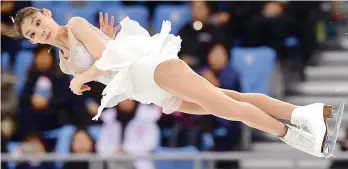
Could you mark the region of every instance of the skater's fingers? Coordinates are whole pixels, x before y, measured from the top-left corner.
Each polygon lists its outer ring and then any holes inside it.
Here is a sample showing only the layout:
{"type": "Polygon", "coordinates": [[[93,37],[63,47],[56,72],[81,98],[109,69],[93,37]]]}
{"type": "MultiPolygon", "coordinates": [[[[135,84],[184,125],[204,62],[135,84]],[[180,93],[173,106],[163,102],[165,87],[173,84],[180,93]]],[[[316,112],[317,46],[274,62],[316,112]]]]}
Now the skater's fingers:
{"type": "Polygon", "coordinates": [[[92,88],[87,85],[83,85],[82,84],[81,89],[90,89],[92,88]]]}
{"type": "Polygon", "coordinates": [[[103,14],[101,11],[99,14],[99,22],[101,27],[105,25],[104,24],[103,14]]]}
{"type": "Polygon", "coordinates": [[[110,26],[113,27],[114,25],[114,16],[111,16],[110,26]]]}
{"type": "Polygon", "coordinates": [[[80,92],[83,92],[91,90],[91,88],[89,86],[85,85],[80,88],[80,92]]]}
{"type": "Polygon", "coordinates": [[[121,27],[121,25],[119,25],[115,27],[114,30],[116,33],[121,27]]]}
{"type": "Polygon", "coordinates": [[[108,13],[105,13],[105,22],[104,20],[105,25],[108,25],[109,21],[108,23],[108,13]]]}
{"type": "Polygon", "coordinates": [[[72,92],[76,95],[81,95],[83,94],[79,91],[74,91],[72,92]]]}

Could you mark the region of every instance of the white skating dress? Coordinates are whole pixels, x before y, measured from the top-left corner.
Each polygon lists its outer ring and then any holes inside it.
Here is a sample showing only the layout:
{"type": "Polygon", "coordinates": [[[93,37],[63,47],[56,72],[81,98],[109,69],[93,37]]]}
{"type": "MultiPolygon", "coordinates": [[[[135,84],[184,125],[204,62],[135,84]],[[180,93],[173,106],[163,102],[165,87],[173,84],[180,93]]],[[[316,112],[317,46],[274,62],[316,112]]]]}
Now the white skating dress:
{"type": "Polygon", "coordinates": [[[145,104],[155,104],[163,108],[163,112],[168,114],[177,110],[181,104],[182,100],[178,97],[174,96],[160,88],[154,81],[154,70],[159,64],[167,60],[174,59],[178,59],[178,53],[181,47],[181,37],[170,34],[171,24],[168,20],[163,22],[161,32],[151,37],[147,30],[140,26],[139,23],[127,17],[120,22],[121,28],[114,41],[110,39],[97,28],[93,27],[107,42],[106,48],[103,52],[101,57],[98,61],[93,57],[83,45],[76,40],[69,29],[69,41],[74,44],[70,50],[70,56],[67,56],[60,52],[60,67],[64,73],[76,76],[86,70],[95,63],[97,68],[105,71],[112,70],[111,74],[105,75],[96,80],[106,85],[106,87],[102,93],[103,97],[97,114],[92,120],[97,120],[105,107],[112,107],[127,99],[132,99],[145,104]]]}

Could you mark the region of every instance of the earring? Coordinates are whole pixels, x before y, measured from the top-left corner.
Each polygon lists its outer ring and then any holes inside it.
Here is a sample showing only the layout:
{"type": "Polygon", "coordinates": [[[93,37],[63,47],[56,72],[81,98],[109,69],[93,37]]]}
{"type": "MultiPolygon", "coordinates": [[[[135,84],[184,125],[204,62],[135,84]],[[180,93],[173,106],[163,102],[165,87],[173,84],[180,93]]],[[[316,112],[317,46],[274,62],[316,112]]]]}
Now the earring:
{"type": "Polygon", "coordinates": [[[52,45],[48,51],[48,55],[50,52],[53,48],[52,45]]]}

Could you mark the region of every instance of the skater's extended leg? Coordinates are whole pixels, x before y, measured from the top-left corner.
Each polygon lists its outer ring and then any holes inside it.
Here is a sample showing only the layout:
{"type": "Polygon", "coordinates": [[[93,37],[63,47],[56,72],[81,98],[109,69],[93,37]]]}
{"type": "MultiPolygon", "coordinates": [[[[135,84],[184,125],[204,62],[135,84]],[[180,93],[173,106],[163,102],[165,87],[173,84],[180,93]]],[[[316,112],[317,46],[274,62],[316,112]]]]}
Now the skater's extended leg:
{"type": "Polygon", "coordinates": [[[238,101],[234,100],[227,96],[211,84],[205,79],[200,76],[193,71],[181,60],[169,60],[158,65],[155,71],[155,80],[158,85],[165,90],[183,99],[193,103],[196,103],[216,116],[232,120],[241,121],[251,127],[271,133],[278,136],[283,136],[286,134],[287,128],[284,124],[270,116],[258,108],[248,103],[238,101]]]}
{"type": "Polygon", "coordinates": [[[236,91],[224,89],[221,89],[222,92],[235,100],[249,103],[259,108],[267,113],[272,116],[278,119],[289,120],[291,120],[291,115],[293,111],[296,107],[296,105],[295,105],[278,100],[263,94],[253,93],[240,93],[236,91]]]}
{"type": "MultiPolygon", "coordinates": [[[[220,89],[223,93],[233,99],[241,102],[245,102],[253,105],[259,108],[268,114],[278,119],[289,120],[291,119],[291,115],[296,106],[276,99],[270,97],[266,95],[254,93],[246,93],[248,94],[240,93],[235,91],[223,89],[220,89]]],[[[192,114],[210,114],[209,112],[199,105],[188,101],[184,101],[181,106],[179,110],[180,111],[192,114]]]]}
{"type": "Polygon", "coordinates": [[[292,114],[299,114],[294,116],[299,121],[296,123],[302,123],[316,130],[310,133],[298,128],[290,126],[287,127],[282,123],[260,109],[253,105],[245,102],[235,100],[223,93],[220,89],[215,87],[205,79],[198,75],[193,71],[181,60],[169,60],[157,66],[154,77],[157,84],[163,89],[174,95],[179,97],[184,100],[180,108],[181,111],[193,114],[206,114],[206,112],[210,112],[216,116],[228,119],[241,121],[251,127],[255,128],[280,136],[280,139],[287,143],[288,145],[318,157],[323,157],[322,146],[326,134],[325,124],[323,120],[323,108],[323,104],[319,104],[296,108],[292,114]],[[321,112],[321,114],[315,112],[321,112]]]}

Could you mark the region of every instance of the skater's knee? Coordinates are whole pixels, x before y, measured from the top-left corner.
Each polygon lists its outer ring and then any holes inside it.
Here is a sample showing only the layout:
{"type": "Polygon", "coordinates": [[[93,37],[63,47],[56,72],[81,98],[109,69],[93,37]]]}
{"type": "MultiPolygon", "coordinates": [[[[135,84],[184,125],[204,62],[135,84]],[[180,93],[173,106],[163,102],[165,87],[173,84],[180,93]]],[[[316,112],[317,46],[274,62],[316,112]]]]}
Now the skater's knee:
{"type": "Polygon", "coordinates": [[[184,61],[177,59],[173,59],[162,62],[155,68],[154,75],[154,79],[155,83],[161,87],[167,88],[171,88],[173,86],[178,86],[176,85],[178,84],[173,82],[183,81],[186,79],[190,78],[193,74],[193,72],[190,68],[184,61]]]}
{"type": "Polygon", "coordinates": [[[222,92],[226,95],[235,100],[239,101],[243,101],[244,97],[243,99],[244,96],[243,93],[238,92],[236,91],[224,89],[221,89],[222,92]]]}

